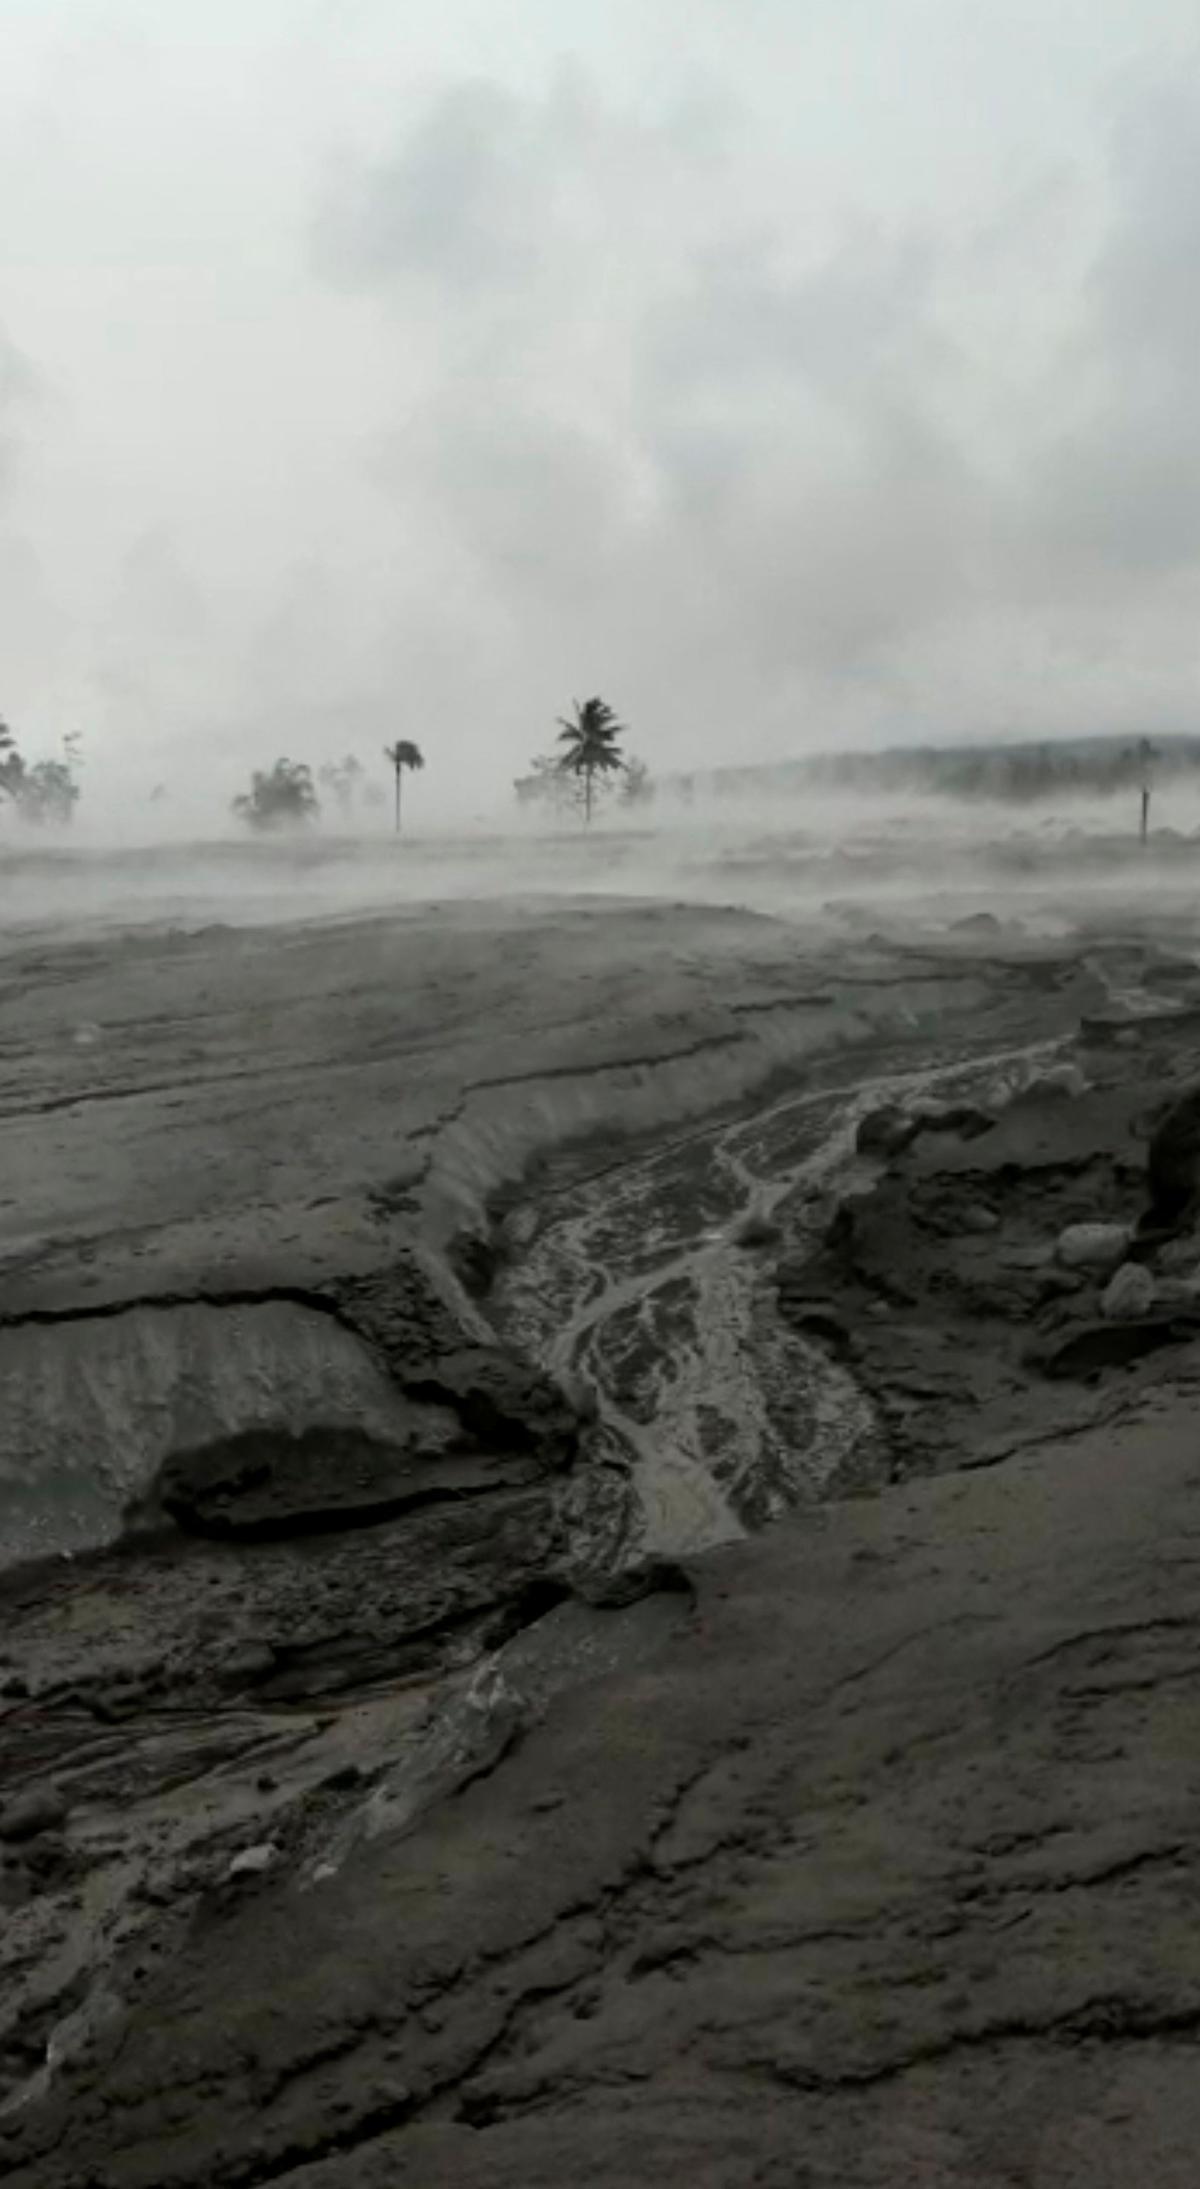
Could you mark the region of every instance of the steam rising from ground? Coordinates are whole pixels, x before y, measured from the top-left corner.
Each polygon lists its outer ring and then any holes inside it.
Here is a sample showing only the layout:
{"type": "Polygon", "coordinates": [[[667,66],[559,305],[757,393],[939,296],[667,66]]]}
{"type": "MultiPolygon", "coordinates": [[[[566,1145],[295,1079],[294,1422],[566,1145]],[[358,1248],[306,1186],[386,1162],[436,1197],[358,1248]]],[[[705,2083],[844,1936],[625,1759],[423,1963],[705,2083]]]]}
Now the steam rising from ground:
{"type": "Polygon", "coordinates": [[[634,827],[609,814],[589,830],[528,819],[448,833],[420,829],[397,840],[379,822],[364,836],[317,831],[302,836],[248,840],[244,835],[119,840],[92,817],[65,839],[19,832],[10,816],[0,816],[0,916],[9,930],[62,922],[83,926],[253,924],[505,897],[623,897],[740,907],[826,929],[901,922],[940,927],[982,911],[1030,922],[1046,933],[1093,902],[1099,912],[1114,896],[1144,907],[1146,918],[1195,896],[1200,839],[1200,790],[1175,786],[1160,802],[1171,823],[1139,844],[1135,801],[1079,801],[1057,812],[906,798],[820,797],[664,806],[634,827]]]}

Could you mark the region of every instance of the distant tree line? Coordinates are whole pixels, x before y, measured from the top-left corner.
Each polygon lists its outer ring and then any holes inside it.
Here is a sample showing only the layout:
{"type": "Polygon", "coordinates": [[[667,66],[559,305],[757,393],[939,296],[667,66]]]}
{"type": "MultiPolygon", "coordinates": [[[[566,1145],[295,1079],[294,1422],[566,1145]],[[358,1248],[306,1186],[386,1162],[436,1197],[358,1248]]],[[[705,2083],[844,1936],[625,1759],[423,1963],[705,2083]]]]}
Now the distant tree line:
{"type": "MultiPolygon", "coordinates": [[[[837,754],[812,762],[810,780],[836,787],[910,789],[968,801],[977,799],[1033,804],[1085,795],[1114,795],[1141,787],[1149,766],[1162,761],[1162,753],[1146,740],[1086,740],[952,748],[918,748],[868,754],[837,754]]],[[[1200,766],[1200,749],[1190,764],[1200,766]]]]}
{"type": "MultiPolygon", "coordinates": [[[[272,833],[303,829],[320,819],[321,804],[310,766],[282,756],[268,769],[253,771],[249,790],[231,801],[234,815],[257,833],[272,833]]],[[[363,765],[353,754],[320,768],[318,780],[334,802],[341,819],[350,819],[359,801],[366,807],[378,807],[383,795],[378,785],[368,783],[363,765]]],[[[384,749],[384,756],[395,776],[395,829],[401,828],[401,784],[403,773],[422,769],[425,763],[418,747],[409,740],[400,740],[384,749]]]]}
{"type": "MultiPolygon", "coordinates": [[[[556,746],[536,756],[513,785],[519,805],[588,824],[605,807],[632,813],[650,806],[662,788],[689,805],[701,788],[716,798],[804,793],[816,789],[926,794],[955,799],[1028,804],[1140,792],[1142,835],[1147,833],[1152,782],[1200,773],[1200,737],[1124,738],[1112,736],[1051,741],[892,748],[873,752],[845,751],[782,763],[718,768],[654,781],[645,762],[628,749],[628,731],[606,700],[574,701],[571,716],[559,718],[556,746]]],[[[345,821],[361,807],[379,808],[386,794],[354,754],[319,769],[286,757],[252,773],[249,787],[231,802],[234,815],[256,833],[306,829],[320,818],[322,791],[345,821]]],[[[28,826],[69,825],[81,795],[78,737],[64,738],[61,757],[28,761],[10,728],[0,721],[0,796],[28,826]]],[[[423,754],[412,740],[398,739],[381,754],[393,778],[395,829],[402,829],[404,778],[425,768],[423,754]]],[[[164,786],[151,790],[151,802],[162,800],[164,786]]]]}
{"type": "Polygon", "coordinates": [[[939,747],[902,747],[866,752],[843,751],[790,762],[721,769],[671,779],[670,788],[688,800],[700,785],[719,798],[826,789],[924,794],[954,799],[1026,804],[1069,801],[1073,797],[1148,793],[1150,780],[1200,773],[1200,738],[1134,738],[1116,736],[1066,740],[939,747]]]}

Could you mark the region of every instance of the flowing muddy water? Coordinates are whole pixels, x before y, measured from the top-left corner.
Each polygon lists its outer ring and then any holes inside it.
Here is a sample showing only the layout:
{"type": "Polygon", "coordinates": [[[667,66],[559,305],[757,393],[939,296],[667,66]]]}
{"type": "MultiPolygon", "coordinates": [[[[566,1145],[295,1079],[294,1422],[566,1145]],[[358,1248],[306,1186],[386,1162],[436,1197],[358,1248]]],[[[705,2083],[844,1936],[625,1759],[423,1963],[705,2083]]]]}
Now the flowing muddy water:
{"type": "Polygon", "coordinates": [[[756,1114],[680,1136],[514,1210],[507,1223],[515,1253],[496,1288],[491,1310],[503,1331],[568,1383],[589,1391],[597,1412],[589,1460],[568,1492],[567,1526],[614,1566],[648,1554],[695,1554],[764,1526],[789,1506],[880,1480],[887,1466],[872,1404],[845,1368],[820,1344],[789,1331],[776,1312],[770,1270],[781,1246],[794,1255],[828,1218],[831,1197],[869,1184],[877,1167],[854,1150],[863,1115],[884,1102],[906,1108],[963,1100],[1002,1102],[1054,1055],[1058,1041],[1044,1040],[969,1058],[884,1070],[846,1085],[821,1087],[775,1100],[756,1114]]]}
{"type": "MultiPolygon", "coordinates": [[[[849,1084],[811,1085],[742,1116],[672,1136],[513,1210],[505,1222],[511,1252],[488,1305],[499,1329],[576,1389],[590,1392],[596,1416],[581,1463],[567,1482],[561,1515],[571,1555],[591,1568],[618,1572],[647,1556],[676,1557],[711,1549],[768,1525],[788,1507],[868,1486],[888,1475],[888,1456],[871,1401],[830,1351],[789,1331],[776,1310],[771,1269],[780,1250],[794,1254],[818,1234],[834,1195],[870,1185],[876,1167],[854,1149],[861,1117],[883,1102],[906,1107],[971,1100],[1001,1103],[1055,1054],[1060,1036],[964,1057],[876,1068],[849,1084]]],[[[305,1875],[312,1886],[339,1870],[361,1842],[402,1828],[445,1792],[497,1759],[516,1729],[541,1713],[552,1694],[595,1671],[616,1643],[637,1653],[657,1623],[677,1616],[671,1601],[651,1596],[629,1626],[570,1603],[430,1692],[430,1710],[369,1800],[320,1846],[305,1875]]]]}

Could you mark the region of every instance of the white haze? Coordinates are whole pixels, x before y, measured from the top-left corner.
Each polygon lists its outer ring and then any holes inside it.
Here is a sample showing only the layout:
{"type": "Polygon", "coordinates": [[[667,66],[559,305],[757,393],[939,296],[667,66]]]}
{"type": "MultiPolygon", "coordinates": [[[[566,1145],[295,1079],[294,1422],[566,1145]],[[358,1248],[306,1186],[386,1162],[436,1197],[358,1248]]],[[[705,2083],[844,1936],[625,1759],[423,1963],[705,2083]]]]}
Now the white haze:
{"type": "Polygon", "coordinates": [[[34,756],[81,732],[93,829],[213,833],[249,768],[284,752],[319,764],[352,749],[381,774],[385,738],[415,737],[429,765],[411,792],[418,827],[491,816],[572,695],[610,696],[657,770],[853,743],[1194,726],[1200,601],[1200,289],[1200,24],[1188,0],[1039,0],[969,10],[958,0],[590,0],[448,0],[439,12],[355,0],[4,0],[0,8],[0,181],[5,209],[0,354],[0,707],[34,756]]]}
{"type": "MultiPolygon", "coordinates": [[[[307,919],[415,918],[415,936],[429,919],[488,925],[490,903],[504,899],[507,916],[539,921],[561,900],[657,902],[670,917],[686,907],[708,907],[782,920],[808,939],[944,937],[958,922],[989,914],[1031,947],[1095,920],[1171,931],[1180,943],[1195,932],[1195,834],[1200,831],[1200,790],[1172,785],[1168,812],[1145,846],[1138,839],[1136,793],[1069,801],[1058,811],[895,794],[716,799],[700,794],[688,808],[664,802],[636,826],[609,811],[591,829],[508,815],[505,826],[423,830],[398,841],[385,831],[358,836],[325,831],[289,838],[105,842],[95,830],[57,839],[11,830],[0,863],[0,924],[9,947],[70,932],[87,944],[150,929],[191,935],[216,926],[250,928],[307,919]]],[[[987,947],[978,930],[965,934],[964,947],[987,947]]]]}

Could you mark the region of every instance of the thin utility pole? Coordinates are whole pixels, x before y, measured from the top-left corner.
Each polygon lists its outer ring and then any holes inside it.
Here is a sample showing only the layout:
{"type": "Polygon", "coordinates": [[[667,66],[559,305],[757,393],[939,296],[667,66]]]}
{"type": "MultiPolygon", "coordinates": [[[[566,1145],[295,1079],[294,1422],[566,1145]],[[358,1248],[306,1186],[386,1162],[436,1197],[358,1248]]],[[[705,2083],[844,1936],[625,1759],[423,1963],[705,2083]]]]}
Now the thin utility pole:
{"type": "Polygon", "coordinates": [[[1148,839],[1148,826],[1151,796],[1153,763],[1157,757],[1155,749],[1147,738],[1141,738],[1138,748],[1138,756],[1141,766],[1140,840],[1144,846],[1148,839]]]}

